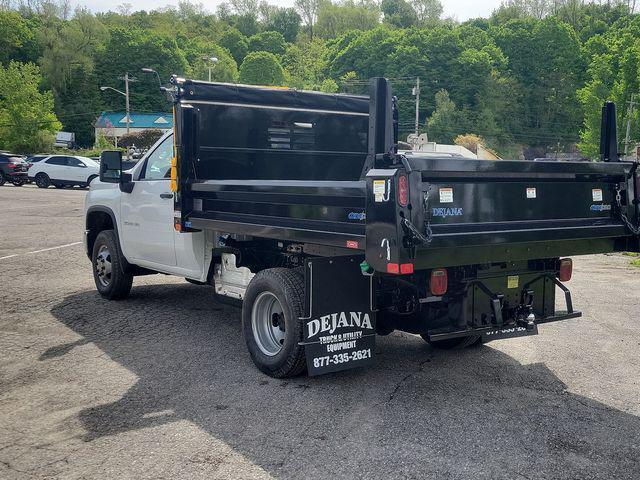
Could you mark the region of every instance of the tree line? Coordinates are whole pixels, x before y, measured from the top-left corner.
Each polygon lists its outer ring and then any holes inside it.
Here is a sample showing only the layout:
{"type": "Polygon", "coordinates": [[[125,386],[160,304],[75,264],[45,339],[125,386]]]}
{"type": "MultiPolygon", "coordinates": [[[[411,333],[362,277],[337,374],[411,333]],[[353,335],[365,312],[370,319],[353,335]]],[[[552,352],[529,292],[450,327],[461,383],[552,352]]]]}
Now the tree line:
{"type": "Polygon", "coordinates": [[[173,74],[206,80],[210,69],[214,81],[283,86],[329,92],[366,93],[370,76],[390,77],[400,104],[400,131],[403,136],[414,131],[414,89],[416,77],[420,78],[419,130],[438,143],[451,143],[460,135],[476,135],[503,156],[532,158],[550,152],[577,152],[589,158],[597,158],[600,108],[607,98],[618,102],[620,127],[631,121],[631,144],[640,138],[638,111],[630,101],[633,93],[640,102],[638,79],[640,64],[640,22],[633,2],[586,3],[581,0],[509,0],[487,17],[460,22],[444,17],[440,0],[296,0],[293,8],[278,7],[259,0],[228,0],[213,13],[189,1],[151,11],[134,11],[129,3],[120,5],[116,11],[95,14],[83,8],[71,9],[67,0],[0,0],[0,148],[26,152],[50,149],[52,134],[59,129],[75,132],[78,145],[89,146],[95,143],[93,123],[100,111],[124,111],[124,98],[101,85],[123,90],[122,75],[127,72],[136,79],[131,85],[131,110],[145,112],[170,111],[170,103],[157,87],[157,78],[140,70],[144,67],[154,68],[164,82],[173,74]]]}

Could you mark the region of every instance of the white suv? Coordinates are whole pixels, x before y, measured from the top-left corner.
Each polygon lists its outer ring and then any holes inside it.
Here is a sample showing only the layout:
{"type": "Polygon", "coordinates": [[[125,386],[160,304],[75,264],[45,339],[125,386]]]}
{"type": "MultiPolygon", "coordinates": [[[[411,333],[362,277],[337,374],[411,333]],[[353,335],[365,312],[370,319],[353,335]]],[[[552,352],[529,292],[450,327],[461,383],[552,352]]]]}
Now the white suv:
{"type": "Polygon", "coordinates": [[[93,179],[99,176],[99,163],[87,157],[62,155],[51,155],[34,164],[29,168],[28,175],[29,179],[34,180],[36,184],[39,188],[48,188],[51,184],[58,188],[77,185],[83,187],[87,187],[93,179]]]}

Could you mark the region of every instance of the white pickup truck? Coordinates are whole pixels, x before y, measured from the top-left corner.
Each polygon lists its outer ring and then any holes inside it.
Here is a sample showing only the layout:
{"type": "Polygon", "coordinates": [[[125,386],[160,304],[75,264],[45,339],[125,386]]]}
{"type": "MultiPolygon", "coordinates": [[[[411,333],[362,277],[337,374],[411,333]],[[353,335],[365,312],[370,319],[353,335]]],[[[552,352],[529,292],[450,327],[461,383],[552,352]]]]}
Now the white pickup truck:
{"type": "Polygon", "coordinates": [[[124,272],[120,265],[122,261],[157,272],[183,276],[194,281],[205,281],[207,274],[203,232],[180,234],[175,231],[173,221],[174,207],[168,174],[173,153],[172,132],[162,138],[129,172],[135,186],[130,193],[122,192],[118,184],[94,181],[85,200],[86,223],[85,242],[88,255],[96,260],[94,271],[97,288],[103,296],[112,299],[124,298],[129,292],[133,275],[124,272]]]}
{"type": "MultiPolygon", "coordinates": [[[[86,230],[84,239],[87,254],[94,264],[93,270],[96,286],[101,295],[109,299],[121,299],[128,296],[134,275],[159,272],[184,277],[192,283],[206,283],[210,277],[211,254],[215,241],[210,231],[188,232],[178,232],[174,227],[174,195],[171,191],[169,173],[174,150],[173,133],[169,132],[161,138],[135,166],[127,172],[130,176],[129,191],[122,191],[120,184],[94,181],[85,199],[86,230]]],[[[234,284],[226,285],[220,266],[217,271],[219,287],[217,293],[238,299],[242,298],[242,289],[234,288],[234,284]]],[[[227,262],[232,280],[234,276],[250,276],[242,283],[246,285],[251,278],[249,270],[245,268],[236,269],[234,262],[227,262]]],[[[226,260],[233,258],[225,255],[226,260]]]]}

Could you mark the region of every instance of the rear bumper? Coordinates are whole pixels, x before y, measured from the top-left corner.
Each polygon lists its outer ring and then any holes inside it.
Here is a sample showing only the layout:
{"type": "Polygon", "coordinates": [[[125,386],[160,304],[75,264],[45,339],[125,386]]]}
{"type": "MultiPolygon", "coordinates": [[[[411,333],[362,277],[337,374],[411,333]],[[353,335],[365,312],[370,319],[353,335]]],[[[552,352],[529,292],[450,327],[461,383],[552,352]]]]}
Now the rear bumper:
{"type": "MultiPolygon", "coordinates": [[[[485,327],[472,329],[468,329],[451,332],[433,334],[429,334],[430,341],[438,341],[456,338],[479,335],[483,337],[485,341],[502,338],[509,338],[521,336],[525,336],[537,333],[537,327],[535,331],[527,330],[524,326],[520,332],[509,332],[519,326],[511,325],[499,327],[494,325],[485,327]],[[504,330],[503,334],[493,335],[497,330],[504,330]]],[[[571,312],[558,312],[554,315],[542,318],[536,318],[535,322],[535,326],[542,324],[560,321],[573,318],[577,318],[582,316],[582,312],[577,311],[571,312]]]]}

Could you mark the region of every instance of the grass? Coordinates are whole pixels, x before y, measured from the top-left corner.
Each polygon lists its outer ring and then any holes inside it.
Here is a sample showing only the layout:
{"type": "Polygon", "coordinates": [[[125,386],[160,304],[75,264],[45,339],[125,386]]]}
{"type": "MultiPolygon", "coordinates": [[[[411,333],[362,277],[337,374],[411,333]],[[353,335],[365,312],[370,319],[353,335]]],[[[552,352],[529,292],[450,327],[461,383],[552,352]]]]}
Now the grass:
{"type": "Polygon", "coordinates": [[[636,257],[640,256],[640,254],[635,252],[621,252],[623,256],[624,255],[627,256],[636,257]]]}
{"type": "Polygon", "coordinates": [[[640,258],[637,258],[632,260],[631,259],[630,264],[633,266],[640,267],[640,258]]]}

